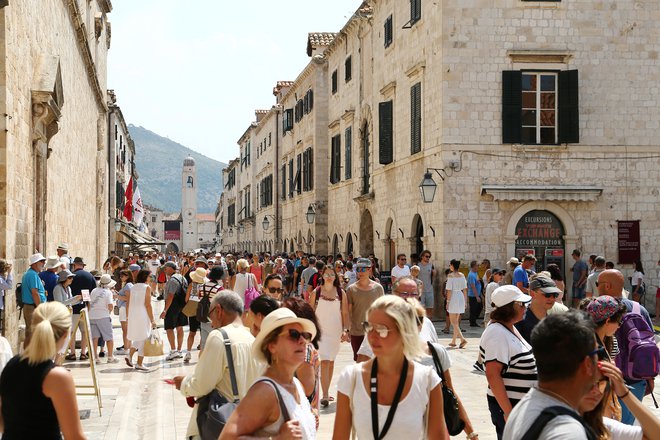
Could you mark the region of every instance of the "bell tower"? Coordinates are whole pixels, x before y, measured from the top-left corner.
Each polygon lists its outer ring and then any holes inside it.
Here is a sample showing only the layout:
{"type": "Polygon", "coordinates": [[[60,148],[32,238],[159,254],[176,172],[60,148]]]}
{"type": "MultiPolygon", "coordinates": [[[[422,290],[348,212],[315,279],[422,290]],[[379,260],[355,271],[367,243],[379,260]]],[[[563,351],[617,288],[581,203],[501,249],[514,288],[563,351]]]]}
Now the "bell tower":
{"type": "Polygon", "coordinates": [[[197,184],[195,162],[193,158],[189,156],[183,161],[182,182],[182,209],[181,213],[182,223],[182,251],[187,252],[199,247],[198,244],[197,204],[197,184]]]}

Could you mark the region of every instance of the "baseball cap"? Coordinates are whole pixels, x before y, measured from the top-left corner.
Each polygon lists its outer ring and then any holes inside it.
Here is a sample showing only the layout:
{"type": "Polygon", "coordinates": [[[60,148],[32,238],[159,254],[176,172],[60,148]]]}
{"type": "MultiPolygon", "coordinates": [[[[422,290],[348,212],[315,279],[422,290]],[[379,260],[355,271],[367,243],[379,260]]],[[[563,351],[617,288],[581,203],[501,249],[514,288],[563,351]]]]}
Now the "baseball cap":
{"type": "Polygon", "coordinates": [[[360,258],[357,260],[356,267],[357,268],[368,268],[372,267],[372,264],[370,259],[364,258],[360,258]]]}
{"type": "Polygon", "coordinates": [[[171,261],[167,261],[163,266],[164,268],[168,267],[177,270],[178,268],[177,264],[171,261]]]}
{"type": "Polygon", "coordinates": [[[496,288],[493,292],[491,298],[496,307],[501,307],[513,302],[518,301],[526,303],[531,301],[532,298],[528,295],[524,294],[518,287],[511,285],[507,285],[496,288]]]}
{"type": "Polygon", "coordinates": [[[556,283],[550,278],[543,276],[536,276],[534,279],[530,280],[529,287],[532,290],[540,290],[546,293],[557,293],[561,294],[562,292],[556,285],[556,283]]]}
{"type": "Polygon", "coordinates": [[[131,271],[141,270],[141,266],[137,264],[130,264],[128,268],[131,271]]]}
{"type": "Polygon", "coordinates": [[[506,270],[498,268],[495,268],[491,269],[491,275],[498,274],[504,275],[506,272],[506,270]]]}
{"type": "Polygon", "coordinates": [[[520,263],[518,259],[519,258],[513,257],[509,259],[507,263],[509,265],[516,264],[516,265],[520,263]]]}

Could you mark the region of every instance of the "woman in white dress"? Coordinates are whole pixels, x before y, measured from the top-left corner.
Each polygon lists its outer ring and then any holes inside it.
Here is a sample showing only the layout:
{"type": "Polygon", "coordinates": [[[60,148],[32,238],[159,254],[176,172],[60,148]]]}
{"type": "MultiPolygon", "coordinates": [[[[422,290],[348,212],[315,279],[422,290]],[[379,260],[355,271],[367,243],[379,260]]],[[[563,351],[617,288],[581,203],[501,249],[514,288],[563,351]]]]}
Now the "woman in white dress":
{"type": "Polygon", "coordinates": [[[460,260],[452,259],[450,263],[451,272],[448,276],[446,286],[447,306],[447,310],[453,330],[452,340],[449,346],[456,347],[456,340],[460,339],[460,348],[464,348],[468,341],[464,337],[460,328],[460,315],[466,311],[467,297],[467,283],[464,275],[459,270],[460,264],[460,260]]]}
{"type": "Polygon", "coordinates": [[[363,325],[370,345],[376,357],[368,361],[351,365],[345,368],[338,381],[338,395],[333,440],[348,440],[354,427],[358,440],[367,440],[378,438],[385,440],[449,439],[445,423],[440,379],[433,368],[414,361],[425,355],[421,349],[414,307],[397,295],[385,295],[376,299],[367,311],[367,320],[363,325]]]}
{"type": "Polygon", "coordinates": [[[239,295],[244,302],[245,300],[245,290],[249,287],[253,287],[258,290],[258,284],[256,278],[252,273],[248,272],[249,266],[249,262],[245,259],[239,259],[236,264],[237,272],[234,278],[234,281],[231,290],[235,291],[239,295]]]}
{"type": "Polygon", "coordinates": [[[144,345],[146,340],[150,337],[152,329],[156,327],[151,304],[151,288],[147,285],[151,273],[148,269],[143,269],[138,272],[135,283],[130,290],[126,292],[127,326],[128,324],[127,338],[131,341],[131,345],[129,353],[125,358],[125,362],[129,367],[133,367],[133,356],[137,350],[138,355],[137,362],[135,369],[141,371],[150,371],[143,366],[144,352],[144,345]]]}
{"type": "Polygon", "coordinates": [[[321,406],[325,407],[335,399],[329,396],[329,389],[334,370],[334,363],[340,347],[340,343],[349,340],[349,334],[347,329],[348,317],[348,302],[344,301],[345,293],[340,287],[339,278],[332,265],[326,265],[322,273],[322,284],[313,291],[310,300],[315,312],[322,330],[322,335],[319,341],[319,355],[321,362],[321,385],[322,391],[321,406]]]}

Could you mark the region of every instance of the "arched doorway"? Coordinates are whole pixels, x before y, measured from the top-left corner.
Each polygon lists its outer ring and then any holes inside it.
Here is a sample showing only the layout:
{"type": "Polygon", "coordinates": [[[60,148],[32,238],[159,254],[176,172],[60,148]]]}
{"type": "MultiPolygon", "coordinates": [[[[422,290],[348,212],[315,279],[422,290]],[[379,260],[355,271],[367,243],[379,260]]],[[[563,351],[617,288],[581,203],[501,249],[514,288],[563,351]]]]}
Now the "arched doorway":
{"type": "Polygon", "coordinates": [[[168,244],[166,248],[166,252],[168,253],[170,252],[177,253],[179,252],[179,248],[178,247],[175,243],[172,242],[168,244]]]}
{"type": "Polygon", "coordinates": [[[536,267],[536,272],[545,270],[548,264],[557,264],[560,268],[561,272],[564,273],[565,259],[565,254],[564,250],[565,246],[564,237],[565,233],[564,226],[558,217],[552,212],[545,210],[530,210],[518,220],[515,230],[516,239],[515,244],[515,256],[519,258],[527,254],[532,254],[537,258],[536,267]]]}
{"type": "Polygon", "coordinates": [[[413,219],[412,226],[411,249],[411,254],[421,255],[424,249],[424,245],[422,237],[424,236],[423,222],[420,215],[416,214],[413,219]]]}
{"type": "Polygon", "coordinates": [[[339,252],[339,247],[338,238],[337,234],[334,234],[332,241],[332,247],[331,247],[333,256],[334,255],[337,255],[339,252]]]}
{"type": "Polygon", "coordinates": [[[288,252],[288,239],[285,239],[284,242],[283,246],[283,250],[284,252],[288,252]]]}
{"type": "Polygon", "coordinates": [[[360,222],[360,254],[365,257],[370,255],[374,253],[374,244],[373,237],[374,233],[372,217],[369,210],[365,210],[362,214],[360,222]]]}
{"type": "Polygon", "coordinates": [[[346,253],[349,254],[353,254],[354,249],[353,244],[353,240],[352,235],[350,232],[347,234],[346,243],[346,253]]]}

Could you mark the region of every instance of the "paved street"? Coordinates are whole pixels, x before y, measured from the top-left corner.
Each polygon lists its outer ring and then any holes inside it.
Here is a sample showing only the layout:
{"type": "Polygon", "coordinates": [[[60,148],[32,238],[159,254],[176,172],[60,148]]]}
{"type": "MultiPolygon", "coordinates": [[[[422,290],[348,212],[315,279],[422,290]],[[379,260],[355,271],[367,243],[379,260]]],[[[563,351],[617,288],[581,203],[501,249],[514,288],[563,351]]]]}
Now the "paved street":
{"type": "MultiPolygon", "coordinates": [[[[173,386],[164,383],[163,379],[182,374],[187,374],[193,370],[199,353],[194,350],[192,362],[185,366],[181,360],[167,362],[162,358],[147,359],[145,364],[153,370],[149,373],[136,372],[122,364],[106,365],[103,359],[99,365],[98,372],[101,388],[103,407],[100,418],[94,397],[79,396],[80,411],[89,415],[82,424],[89,439],[102,440],[124,439],[167,440],[184,438],[191,411],[183,397],[173,386]]],[[[450,351],[453,365],[451,371],[455,387],[464,404],[481,440],[491,440],[496,438],[485,399],[486,377],[473,371],[472,366],[476,357],[481,328],[468,328],[467,322],[463,322],[469,342],[465,349],[450,351]]],[[[321,412],[319,439],[331,439],[335,408],[334,403],[321,412]]],[[[77,385],[91,384],[91,374],[87,363],[78,362],[65,364],[72,370],[77,385]]],[[[335,369],[335,380],[343,368],[353,362],[350,344],[342,344],[335,369]]],[[[440,332],[441,341],[448,344],[447,335],[440,332]]],[[[331,394],[336,396],[336,381],[333,381],[331,394]]],[[[115,328],[116,341],[120,338],[121,329],[115,328]]],[[[651,407],[652,401],[647,397],[646,403],[651,407]]],[[[442,323],[436,322],[436,328],[441,328],[442,323]]],[[[660,411],[654,410],[659,417],[660,411]]],[[[464,438],[460,435],[454,438],[464,438]]]]}

